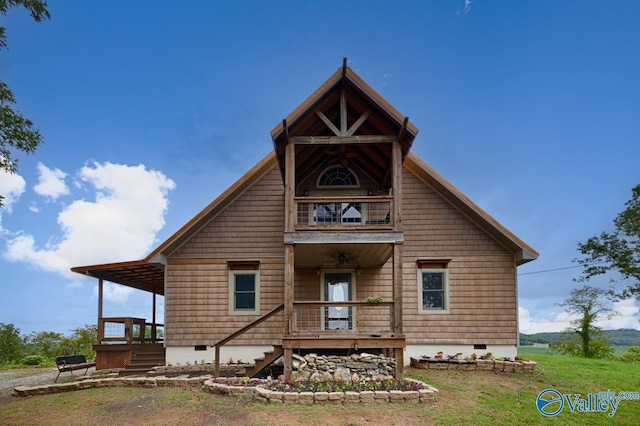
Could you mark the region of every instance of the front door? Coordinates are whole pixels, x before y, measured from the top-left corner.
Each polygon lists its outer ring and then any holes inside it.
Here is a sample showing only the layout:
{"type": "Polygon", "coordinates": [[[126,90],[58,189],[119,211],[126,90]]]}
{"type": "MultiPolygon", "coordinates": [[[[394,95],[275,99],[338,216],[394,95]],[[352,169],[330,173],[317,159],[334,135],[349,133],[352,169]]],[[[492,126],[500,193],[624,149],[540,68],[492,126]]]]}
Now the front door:
{"type": "MultiPolygon", "coordinates": [[[[330,302],[343,302],[353,300],[353,295],[352,274],[349,272],[328,272],[324,274],[324,281],[323,286],[324,300],[330,302]]],[[[324,330],[353,330],[353,308],[344,306],[328,306],[323,309],[324,325],[324,330]]]]}

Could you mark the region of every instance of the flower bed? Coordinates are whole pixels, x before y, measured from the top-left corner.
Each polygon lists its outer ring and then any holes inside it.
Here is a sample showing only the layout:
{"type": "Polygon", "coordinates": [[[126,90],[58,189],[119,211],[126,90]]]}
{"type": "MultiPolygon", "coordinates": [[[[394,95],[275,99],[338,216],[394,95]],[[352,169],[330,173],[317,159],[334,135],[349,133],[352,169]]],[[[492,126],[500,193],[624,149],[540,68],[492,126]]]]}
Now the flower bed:
{"type": "Polygon", "coordinates": [[[533,361],[519,360],[506,360],[480,359],[469,360],[453,359],[414,358],[412,357],[410,361],[411,367],[422,369],[444,370],[481,371],[512,372],[520,373],[521,372],[535,372],[537,369],[537,363],[533,361]]]}
{"type": "Polygon", "coordinates": [[[299,404],[303,405],[322,404],[377,403],[398,403],[402,402],[425,403],[436,403],[438,390],[420,381],[409,379],[403,381],[389,380],[382,381],[370,380],[364,380],[357,383],[350,382],[296,381],[271,380],[240,378],[218,378],[205,381],[203,386],[204,390],[213,393],[232,396],[253,398],[267,403],[280,404],[299,404]]]}

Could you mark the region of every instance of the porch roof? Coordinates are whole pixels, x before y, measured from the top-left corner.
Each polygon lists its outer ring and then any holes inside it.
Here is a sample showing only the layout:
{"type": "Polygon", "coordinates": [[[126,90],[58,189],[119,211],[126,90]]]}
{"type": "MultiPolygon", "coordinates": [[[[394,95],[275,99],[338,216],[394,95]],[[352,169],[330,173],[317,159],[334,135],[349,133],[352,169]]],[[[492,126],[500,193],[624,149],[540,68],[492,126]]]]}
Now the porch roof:
{"type": "Polygon", "coordinates": [[[164,265],[160,263],[153,263],[146,259],[133,261],[74,267],[70,269],[74,272],[102,279],[111,282],[146,291],[160,295],[164,295],[164,265]]]}

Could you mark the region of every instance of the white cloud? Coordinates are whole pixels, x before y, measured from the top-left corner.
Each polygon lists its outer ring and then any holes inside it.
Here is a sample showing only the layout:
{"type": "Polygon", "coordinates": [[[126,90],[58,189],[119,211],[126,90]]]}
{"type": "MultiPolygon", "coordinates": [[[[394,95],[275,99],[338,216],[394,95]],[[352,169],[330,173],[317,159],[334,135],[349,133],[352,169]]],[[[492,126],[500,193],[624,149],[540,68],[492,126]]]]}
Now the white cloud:
{"type": "Polygon", "coordinates": [[[19,175],[9,173],[3,170],[0,170],[0,195],[4,196],[2,209],[11,214],[13,204],[18,200],[25,190],[26,184],[25,180],[19,175]]]}
{"type": "Polygon", "coordinates": [[[64,181],[66,174],[59,169],[51,169],[47,167],[42,163],[38,163],[37,167],[39,175],[38,182],[33,188],[36,193],[53,201],[57,200],[60,196],[69,194],[69,190],[64,181]]]}
{"type": "MultiPolygon", "coordinates": [[[[105,283],[103,290],[103,296],[105,299],[117,304],[126,304],[132,291],[132,288],[116,284],[110,283],[105,283]]],[[[97,292],[97,286],[96,288],[96,294],[97,292]]]]}
{"type": "Polygon", "coordinates": [[[466,15],[470,12],[472,5],[472,0],[464,0],[464,5],[463,7],[458,9],[456,13],[456,15],[460,16],[462,15],[466,15]]]}
{"type": "MultiPolygon", "coordinates": [[[[14,233],[15,237],[8,240],[5,258],[12,262],[24,262],[34,267],[62,275],[76,281],[80,276],[69,271],[72,266],[105,263],[138,259],[145,256],[155,241],[156,233],[164,226],[164,217],[168,204],[167,193],[175,187],[175,183],[160,172],[146,169],[143,165],[131,166],[108,163],[93,163],[82,168],[78,174],[78,179],[96,191],[95,199],[91,201],[79,199],[64,207],[58,216],[57,222],[63,234],[59,239],[50,241],[39,247],[33,236],[25,232],[14,233]]],[[[128,289],[115,286],[104,295],[116,301],[125,300],[128,289]]]]}
{"type": "MultiPolygon", "coordinates": [[[[531,314],[529,310],[523,307],[519,307],[519,326],[520,332],[527,334],[532,334],[546,332],[559,332],[569,327],[571,320],[578,318],[575,316],[571,316],[564,311],[557,313],[546,313],[547,318],[538,317],[534,318],[531,314]]],[[[614,303],[612,308],[620,314],[610,319],[604,318],[596,322],[596,325],[606,330],[611,330],[625,328],[639,329],[638,316],[640,309],[635,300],[631,299],[614,303]]]]}
{"type": "Polygon", "coordinates": [[[639,324],[638,319],[638,314],[640,311],[640,307],[638,307],[636,301],[632,299],[628,299],[613,303],[613,310],[620,314],[610,319],[604,319],[597,322],[598,326],[606,330],[626,328],[638,329],[639,324]]]}
{"type": "Polygon", "coordinates": [[[519,316],[519,331],[526,334],[532,334],[546,332],[560,332],[569,326],[570,322],[574,317],[572,317],[564,311],[556,314],[551,314],[549,318],[533,318],[528,309],[521,307],[518,308],[519,316]]]}

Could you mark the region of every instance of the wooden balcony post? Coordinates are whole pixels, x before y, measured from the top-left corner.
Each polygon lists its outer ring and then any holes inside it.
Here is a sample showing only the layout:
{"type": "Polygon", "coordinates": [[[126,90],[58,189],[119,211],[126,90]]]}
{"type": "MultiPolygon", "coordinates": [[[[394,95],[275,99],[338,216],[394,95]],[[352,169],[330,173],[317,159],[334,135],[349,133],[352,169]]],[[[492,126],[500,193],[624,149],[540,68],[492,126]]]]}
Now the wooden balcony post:
{"type": "Polygon", "coordinates": [[[283,374],[284,372],[285,379],[291,379],[291,376],[293,368],[293,350],[289,348],[285,348],[283,358],[284,356],[284,369],[283,374]]]}
{"type": "Polygon", "coordinates": [[[294,297],[294,244],[285,244],[285,265],[284,278],[285,282],[284,289],[284,334],[287,336],[291,336],[293,332],[293,311],[294,307],[293,303],[294,297]]]}
{"type": "Polygon", "coordinates": [[[220,347],[217,343],[215,346],[215,362],[214,366],[215,370],[215,378],[220,377],[220,347]]]}
{"type": "Polygon", "coordinates": [[[400,335],[403,334],[403,311],[402,307],[403,301],[403,280],[402,276],[403,272],[402,263],[402,243],[395,243],[393,246],[393,296],[394,306],[393,310],[394,318],[394,334],[400,335]]]}
{"type": "Polygon", "coordinates": [[[295,202],[295,145],[291,143],[286,145],[285,158],[285,228],[284,232],[292,232],[296,221],[297,209],[295,202]]]}
{"type": "Polygon", "coordinates": [[[403,231],[402,220],[402,184],[403,186],[402,177],[402,149],[399,142],[394,142],[392,146],[392,163],[393,173],[392,177],[393,193],[393,226],[395,231],[403,231]]]}

